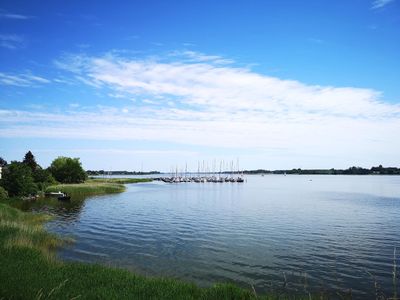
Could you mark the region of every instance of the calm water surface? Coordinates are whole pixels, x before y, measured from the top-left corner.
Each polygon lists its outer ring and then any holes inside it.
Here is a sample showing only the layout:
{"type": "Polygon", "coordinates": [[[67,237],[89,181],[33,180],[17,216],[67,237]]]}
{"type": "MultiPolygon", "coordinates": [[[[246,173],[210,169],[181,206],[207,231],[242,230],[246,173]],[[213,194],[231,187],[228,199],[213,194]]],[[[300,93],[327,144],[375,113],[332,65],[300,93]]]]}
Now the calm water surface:
{"type": "Polygon", "coordinates": [[[234,282],[249,289],[252,284],[258,293],[280,289],[286,278],[288,290],[352,289],[357,299],[375,298],[374,275],[385,293],[390,296],[393,291],[393,255],[394,247],[400,248],[400,176],[295,176],[267,175],[263,176],[247,176],[247,183],[203,183],[166,184],[157,182],[127,185],[127,191],[121,194],[94,197],[87,200],[81,206],[56,210],[57,218],[47,225],[51,231],[74,237],[77,241],[71,246],[61,250],[59,254],[63,259],[93,262],[122,267],[147,275],[170,276],[206,286],[216,282],[234,282]]]}

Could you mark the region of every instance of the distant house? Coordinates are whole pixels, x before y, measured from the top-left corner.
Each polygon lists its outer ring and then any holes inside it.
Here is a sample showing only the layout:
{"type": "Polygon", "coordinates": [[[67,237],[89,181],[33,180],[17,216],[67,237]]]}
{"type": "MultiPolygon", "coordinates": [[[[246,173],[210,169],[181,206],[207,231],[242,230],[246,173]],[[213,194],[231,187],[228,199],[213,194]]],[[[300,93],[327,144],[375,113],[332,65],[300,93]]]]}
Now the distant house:
{"type": "Polygon", "coordinates": [[[2,177],[2,167],[0,165],[0,180],[2,177]]]}

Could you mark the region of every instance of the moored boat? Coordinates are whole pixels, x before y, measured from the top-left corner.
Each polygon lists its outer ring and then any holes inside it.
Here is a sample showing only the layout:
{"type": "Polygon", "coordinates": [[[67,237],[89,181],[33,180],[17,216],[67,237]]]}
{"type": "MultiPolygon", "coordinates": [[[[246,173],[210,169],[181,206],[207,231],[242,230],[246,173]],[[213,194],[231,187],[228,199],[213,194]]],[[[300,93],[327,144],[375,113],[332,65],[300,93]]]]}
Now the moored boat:
{"type": "Polygon", "coordinates": [[[60,202],[61,201],[69,202],[71,200],[71,196],[70,196],[66,194],[62,195],[64,196],[60,196],[57,198],[60,202]]]}

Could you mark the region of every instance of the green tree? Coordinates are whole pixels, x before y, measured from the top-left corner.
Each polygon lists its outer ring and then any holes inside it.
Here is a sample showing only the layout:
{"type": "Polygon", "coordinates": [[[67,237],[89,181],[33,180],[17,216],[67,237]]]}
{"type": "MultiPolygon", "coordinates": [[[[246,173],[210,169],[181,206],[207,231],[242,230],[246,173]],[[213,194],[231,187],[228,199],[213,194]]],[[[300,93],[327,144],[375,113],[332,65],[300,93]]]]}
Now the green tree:
{"type": "Polygon", "coordinates": [[[54,160],[49,168],[50,171],[56,180],[62,183],[78,183],[83,182],[87,178],[87,174],[83,169],[79,160],[79,158],[59,157],[54,160]]]}
{"type": "Polygon", "coordinates": [[[34,156],[31,151],[28,151],[25,155],[23,161],[23,163],[29,166],[33,172],[35,171],[38,166],[37,162],[36,161],[34,156]]]}
{"type": "Polygon", "coordinates": [[[0,158],[0,167],[3,167],[7,165],[7,161],[5,160],[1,157],[0,158]]]}
{"type": "Polygon", "coordinates": [[[38,192],[38,188],[34,181],[31,168],[25,164],[15,161],[10,163],[4,171],[3,176],[0,182],[1,186],[8,191],[9,196],[21,196],[34,195],[38,192]]]}
{"type": "Polygon", "coordinates": [[[47,186],[51,185],[56,183],[56,181],[49,170],[47,169],[43,169],[38,165],[36,169],[33,174],[33,178],[39,189],[39,190],[44,191],[47,186]]]}

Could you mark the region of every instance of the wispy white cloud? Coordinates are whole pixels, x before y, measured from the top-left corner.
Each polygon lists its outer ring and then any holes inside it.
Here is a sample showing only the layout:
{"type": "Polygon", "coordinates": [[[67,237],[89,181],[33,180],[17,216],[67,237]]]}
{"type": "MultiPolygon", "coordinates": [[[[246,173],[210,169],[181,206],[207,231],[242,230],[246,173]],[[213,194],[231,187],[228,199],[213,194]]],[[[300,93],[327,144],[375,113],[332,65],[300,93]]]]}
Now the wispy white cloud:
{"type": "Polygon", "coordinates": [[[174,51],[169,55],[179,57],[182,61],[187,62],[195,62],[199,63],[206,62],[210,62],[216,64],[230,64],[234,63],[234,60],[225,58],[221,56],[217,55],[206,55],[202,53],[194,51],[187,50],[183,51],[174,51]]]}
{"type": "Polygon", "coordinates": [[[258,74],[247,69],[234,67],[230,65],[219,65],[219,56],[216,63],[213,56],[204,62],[187,62],[185,58],[166,63],[152,59],[130,60],[110,55],[103,57],[92,57],[74,56],[59,65],[71,72],[79,75],[82,81],[98,88],[107,87],[118,93],[137,95],[163,106],[167,102],[174,101],[185,105],[196,111],[222,111],[233,116],[243,112],[251,112],[255,114],[289,116],[295,114],[302,114],[302,116],[328,116],[362,118],[379,118],[398,117],[400,113],[400,106],[387,104],[380,100],[381,93],[371,89],[309,85],[293,80],[285,80],[274,77],[258,74]]]}
{"type": "Polygon", "coordinates": [[[25,15],[13,13],[3,12],[5,11],[0,11],[0,19],[8,19],[21,20],[25,20],[34,18],[34,16],[25,15]]]}
{"type": "MultiPolygon", "coordinates": [[[[192,155],[196,155],[199,153],[195,151],[170,150],[158,150],[150,149],[134,150],[128,149],[108,148],[104,149],[94,148],[77,148],[68,150],[71,152],[78,153],[87,153],[96,154],[100,153],[102,154],[106,154],[125,155],[123,154],[132,155],[136,155],[140,154],[149,155],[186,155],[184,156],[192,155]]],[[[51,152],[59,153],[61,149],[52,149],[51,152]]],[[[44,150],[37,150],[38,153],[44,150]]]]}
{"type": "Polygon", "coordinates": [[[124,113],[124,109],[96,110],[89,112],[78,111],[67,113],[47,113],[4,110],[0,112],[0,136],[4,138],[9,137],[31,137],[63,139],[144,141],[150,141],[209,147],[221,147],[233,149],[268,151],[272,155],[302,155],[324,157],[339,157],[343,159],[353,157],[360,161],[374,157],[390,157],[389,148],[393,153],[400,145],[397,136],[400,126],[399,118],[382,121],[376,120],[356,120],[348,118],[339,118],[331,117],[327,118],[301,119],[299,115],[297,121],[289,117],[287,121],[284,116],[266,117],[244,114],[235,118],[221,113],[214,113],[215,119],[201,113],[169,110],[152,112],[133,108],[128,113],[124,113]],[[270,149],[278,149],[273,154],[270,149]],[[194,120],[188,120],[189,114],[194,120]],[[181,112],[184,117],[180,118],[181,112]]]}
{"type": "Polygon", "coordinates": [[[5,85],[17,86],[22,87],[36,86],[39,84],[45,84],[50,82],[51,81],[42,77],[33,75],[28,73],[26,74],[21,74],[15,75],[3,73],[0,72],[0,84],[5,85]]]}
{"type": "Polygon", "coordinates": [[[374,0],[372,3],[372,7],[370,8],[374,9],[378,9],[383,7],[387,5],[392,2],[394,2],[394,0],[374,0]]]}
{"type": "Polygon", "coordinates": [[[58,84],[62,84],[73,85],[77,83],[73,81],[74,80],[64,78],[60,77],[62,78],[56,78],[52,79],[52,81],[58,83],[58,84]]]}
{"type": "Polygon", "coordinates": [[[400,105],[383,102],[381,93],[372,89],[362,88],[309,85],[298,81],[282,79],[257,73],[251,70],[217,62],[222,57],[187,61],[187,55],[159,58],[129,59],[110,54],[102,57],[74,56],[60,60],[57,65],[75,76],[79,76],[85,84],[91,85],[98,92],[113,95],[122,95],[136,99],[135,106],[129,99],[123,108],[113,107],[115,100],[110,98],[110,107],[94,107],[90,110],[78,109],[63,113],[35,112],[7,110],[0,111],[0,137],[37,137],[79,139],[152,141],[211,147],[226,147],[237,149],[278,149],[279,153],[313,156],[366,158],[385,153],[390,149],[399,149],[400,142],[396,135],[400,130],[400,105]]]}
{"type": "Polygon", "coordinates": [[[19,35],[13,34],[0,34],[0,47],[1,47],[9,49],[15,49],[22,48],[25,46],[26,42],[24,37],[19,35]]]}

